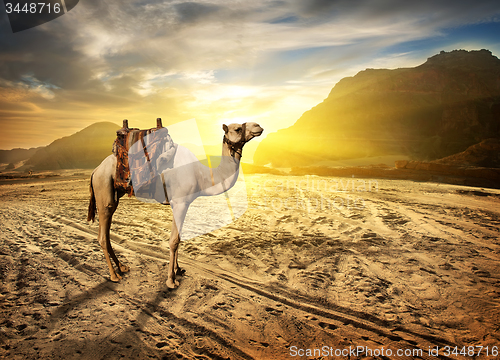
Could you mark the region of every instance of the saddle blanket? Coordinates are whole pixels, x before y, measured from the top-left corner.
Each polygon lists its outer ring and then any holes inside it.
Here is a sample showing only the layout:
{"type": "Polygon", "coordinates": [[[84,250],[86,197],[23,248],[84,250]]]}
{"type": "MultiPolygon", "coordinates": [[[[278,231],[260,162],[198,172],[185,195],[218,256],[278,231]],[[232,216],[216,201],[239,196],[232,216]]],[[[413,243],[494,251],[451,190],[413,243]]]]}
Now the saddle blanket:
{"type": "Polygon", "coordinates": [[[128,128],[128,121],[124,120],[123,128],[117,131],[117,137],[113,145],[113,152],[117,158],[116,175],[114,186],[119,197],[127,193],[130,197],[135,193],[136,196],[145,195],[140,197],[153,198],[161,203],[168,203],[167,195],[161,179],[161,174],[158,164],[162,162],[162,169],[165,168],[165,164],[172,163],[177,148],[177,144],[173,143],[167,129],[161,125],[161,119],[157,119],[157,128],[142,130],[135,128],[128,128]],[[162,191],[158,191],[160,187],[162,191]]]}

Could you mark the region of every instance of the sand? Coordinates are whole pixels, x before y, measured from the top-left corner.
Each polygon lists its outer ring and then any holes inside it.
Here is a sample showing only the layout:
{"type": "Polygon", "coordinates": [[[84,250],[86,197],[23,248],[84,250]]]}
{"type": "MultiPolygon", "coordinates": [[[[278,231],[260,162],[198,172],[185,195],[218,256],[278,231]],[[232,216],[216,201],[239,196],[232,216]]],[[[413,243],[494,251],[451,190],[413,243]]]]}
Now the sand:
{"type": "Polygon", "coordinates": [[[351,358],[437,358],[464,358],[459,351],[472,351],[482,359],[500,347],[500,191],[496,190],[397,180],[249,175],[245,177],[249,193],[249,209],[235,222],[213,232],[181,242],[179,263],[186,271],[179,288],[171,292],[165,287],[168,249],[159,246],[169,236],[172,214],[169,207],[143,203],[134,198],[123,197],[111,227],[113,246],[119,258],[131,269],[118,284],[110,282],[104,255],[96,239],[98,224],[87,224],[88,172],[67,177],[0,182],[1,219],[0,224],[0,358],[12,359],[232,359],[347,358],[347,350],[351,358]]]}

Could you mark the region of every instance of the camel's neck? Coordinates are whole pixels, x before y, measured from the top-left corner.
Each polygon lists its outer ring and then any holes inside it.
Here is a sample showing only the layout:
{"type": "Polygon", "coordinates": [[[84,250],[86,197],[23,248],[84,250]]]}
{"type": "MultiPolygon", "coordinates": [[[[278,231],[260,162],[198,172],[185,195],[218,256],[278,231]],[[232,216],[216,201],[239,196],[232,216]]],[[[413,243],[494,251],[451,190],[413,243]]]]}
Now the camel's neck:
{"type": "Polygon", "coordinates": [[[239,165],[241,157],[241,153],[235,153],[231,157],[231,150],[228,144],[223,143],[222,152],[222,157],[219,166],[211,171],[210,181],[211,183],[209,187],[203,187],[203,195],[208,196],[218,195],[230,189],[236,183],[239,173],[239,165]],[[212,185],[212,177],[213,179],[213,185],[212,185]]]}

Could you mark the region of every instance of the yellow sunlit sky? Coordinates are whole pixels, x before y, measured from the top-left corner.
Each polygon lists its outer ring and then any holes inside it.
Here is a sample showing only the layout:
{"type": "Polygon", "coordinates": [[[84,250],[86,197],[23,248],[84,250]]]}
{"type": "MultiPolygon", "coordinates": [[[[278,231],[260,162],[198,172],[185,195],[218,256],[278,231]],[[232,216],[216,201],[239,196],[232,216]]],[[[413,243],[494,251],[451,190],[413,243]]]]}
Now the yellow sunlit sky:
{"type": "Polygon", "coordinates": [[[486,48],[499,56],[500,8],[498,1],[429,1],[408,2],[396,1],[263,0],[247,1],[218,0],[189,2],[183,1],[112,0],[102,1],[81,0],[69,13],[43,25],[16,33],[12,32],[2,4],[0,10],[0,122],[2,129],[0,149],[25,148],[47,145],[55,139],[72,134],[96,122],[109,121],[120,125],[126,117],[132,127],[147,128],[155,126],[155,118],[162,117],[164,126],[195,118],[205,144],[217,144],[221,141],[223,123],[255,121],[265,129],[265,133],[249,149],[245,155],[251,157],[257,142],[270,133],[290,126],[305,112],[325,99],[336,82],[366,68],[392,68],[416,66],[441,50],[486,48]]]}

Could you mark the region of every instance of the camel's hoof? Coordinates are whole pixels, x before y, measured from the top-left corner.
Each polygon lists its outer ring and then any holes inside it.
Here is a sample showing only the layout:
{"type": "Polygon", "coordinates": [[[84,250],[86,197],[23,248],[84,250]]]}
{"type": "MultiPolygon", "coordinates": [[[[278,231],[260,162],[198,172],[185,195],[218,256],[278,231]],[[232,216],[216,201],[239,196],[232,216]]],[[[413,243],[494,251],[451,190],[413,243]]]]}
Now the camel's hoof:
{"type": "Polygon", "coordinates": [[[122,277],[119,273],[115,273],[110,276],[110,280],[113,282],[117,283],[118,282],[122,279],[122,277]]]}
{"type": "Polygon", "coordinates": [[[186,270],[184,269],[182,269],[179,267],[176,272],[176,275],[181,276],[183,276],[186,272],[186,270]]]}
{"type": "Polygon", "coordinates": [[[173,289],[177,288],[180,284],[177,280],[173,281],[169,279],[170,280],[167,280],[166,284],[169,289],[173,289]]]}
{"type": "Polygon", "coordinates": [[[129,271],[131,269],[128,266],[121,264],[120,263],[119,268],[122,273],[125,273],[129,271]]]}

